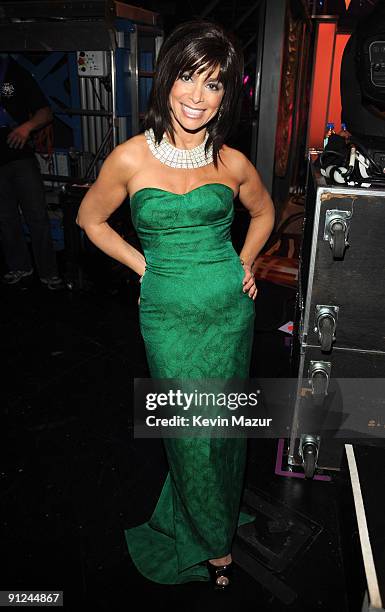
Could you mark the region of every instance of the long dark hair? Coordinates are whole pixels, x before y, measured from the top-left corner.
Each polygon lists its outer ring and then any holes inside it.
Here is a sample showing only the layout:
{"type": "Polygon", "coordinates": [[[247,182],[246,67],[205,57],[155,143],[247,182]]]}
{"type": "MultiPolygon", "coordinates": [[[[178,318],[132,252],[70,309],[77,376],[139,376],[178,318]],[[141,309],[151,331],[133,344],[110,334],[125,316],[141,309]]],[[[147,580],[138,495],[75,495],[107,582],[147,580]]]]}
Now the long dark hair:
{"type": "Polygon", "coordinates": [[[212,143],[214,164],[217,168],[219,151],[226,140],[238,122],[240,110],[243,72],[243,56],[236,40],[219,25],[203,20],[194,20],[179,25],[167,38],[160,49],[155,68],[155,75],[149,101],[148,109],[144,118],[144,129],[152,128],[157,142],[161,141],[164,132],[168,133],[175,145],[174,134],[169,106],[169,95],[172,87],[177,79],[185,72],[192,74],[201,67],[212,72],[219,66],[219,74],[218,79],[224,87],[224,95],[221,102],[220,110],[207,125],[208,137],[206,144],[206,152],[212,143]]]}

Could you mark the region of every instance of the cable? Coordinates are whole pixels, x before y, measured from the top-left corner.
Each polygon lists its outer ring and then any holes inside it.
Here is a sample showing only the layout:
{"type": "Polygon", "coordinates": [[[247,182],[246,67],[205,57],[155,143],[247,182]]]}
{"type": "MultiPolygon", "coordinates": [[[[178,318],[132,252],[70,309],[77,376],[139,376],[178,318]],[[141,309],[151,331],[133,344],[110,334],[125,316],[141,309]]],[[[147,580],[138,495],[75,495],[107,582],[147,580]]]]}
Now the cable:
{"type": "Polygon", "coordinates": [[[106,111],[106,109],[103,104],[95,87],[95,85],[93,79],[91,79],[91,85],[94,93],[99,103],[101,110],[106,111]]]}

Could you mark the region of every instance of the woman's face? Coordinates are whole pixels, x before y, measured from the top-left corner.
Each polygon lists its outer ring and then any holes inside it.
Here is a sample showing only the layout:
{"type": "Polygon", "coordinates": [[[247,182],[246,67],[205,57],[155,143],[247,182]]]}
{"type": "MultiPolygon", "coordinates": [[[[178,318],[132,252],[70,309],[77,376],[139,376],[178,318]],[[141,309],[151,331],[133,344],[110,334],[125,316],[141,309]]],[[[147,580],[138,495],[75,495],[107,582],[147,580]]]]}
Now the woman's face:
{"type": "Polygon", "coordinates": [[[169,102],[173,117],[184,129],[191,131],[198,130],[207,124],[217,113],[224,94],[224,89],[222,84],[217,80],[219,73],[219,67],[209,76],[208,69],[199,73],[195,72],[191,75],[187,72],[182,74],[175,82],[170,92],[169,98],[169,102]]]}

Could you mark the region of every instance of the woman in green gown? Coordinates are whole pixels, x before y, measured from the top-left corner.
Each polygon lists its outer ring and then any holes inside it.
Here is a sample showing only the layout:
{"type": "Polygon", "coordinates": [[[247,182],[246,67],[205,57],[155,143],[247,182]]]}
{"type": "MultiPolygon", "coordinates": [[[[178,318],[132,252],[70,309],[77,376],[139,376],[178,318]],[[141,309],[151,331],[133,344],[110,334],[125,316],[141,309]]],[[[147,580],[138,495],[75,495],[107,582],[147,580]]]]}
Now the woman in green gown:
{"type": "MultiPolygon", "coordinates": [[[[140,325],[152,378],[207,379],[248,378],[253,335],[254,303],[257,292],[251,267],[272,229],[274,221],[273,204],[254,167],[243,154],[224,144],[236,122],[240,104],[244,62],[235,42],[220,26],[203,20],[181,24],[164,42],[158,56],[155,76],[143,133],[116,147],[104,163],[97,180],[82,202],[77,221],[94,243],[106,253],[136,271],[141,276],[140,325]],[[131,201],[132,219],[143,248],[143,254],[123,240],[108,224],[107,219],[128,195],[131,201]],[[233,200],[237,195],[250,214],[250,225],[239,257],[231,244],[230,229],[234,214],[233,200]]],[[[231,545],[240,516],[239,512],[245,465],[246,439],[209,437],[164,439],[169,471],[156,507],[149,521],[126,530],[126,540],[130,554],[140,572],[149,579],[165,585],[212,578],[217,588],[228,586],[231,567],[231,545]]]]}

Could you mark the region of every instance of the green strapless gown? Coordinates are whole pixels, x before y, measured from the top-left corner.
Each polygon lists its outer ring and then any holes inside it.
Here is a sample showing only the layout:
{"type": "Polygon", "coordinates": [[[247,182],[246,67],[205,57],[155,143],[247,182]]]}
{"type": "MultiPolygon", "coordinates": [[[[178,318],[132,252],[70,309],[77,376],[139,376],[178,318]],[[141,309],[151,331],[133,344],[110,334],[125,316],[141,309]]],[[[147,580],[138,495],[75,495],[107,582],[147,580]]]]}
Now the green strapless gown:
{"type": "MultiPolygon", "coordinates": [[[[146,270],[141,285],[140,310],[140,324],[151,375],[155,378],[248,378],[253,335],[254,303],[242,290],[243,268],[231,242],[230,229],[234,214],[232,188],[220,183],[209,183],[182,195],[155,188],[144,188],[135,193],[131,201],[132,219],[142,245],[146,261],[146,270]]],[[[208,580],[208,573],[202,561],[223,556],[230,552],[237,524],[249,520],[239,514],[246,455],[246,439],[237,438],[164,439],[169,468],[169,472],[153,515],[147,523],[125,531],[129,552],[136,566],[145,577],[162,584],[175,584],[195,580],[208,580]]]]}

